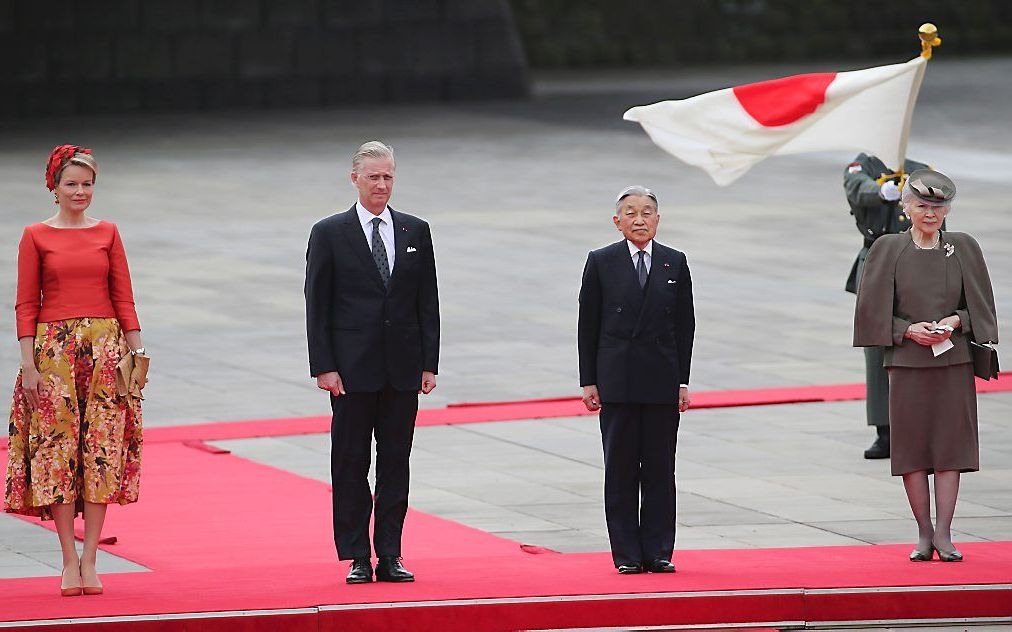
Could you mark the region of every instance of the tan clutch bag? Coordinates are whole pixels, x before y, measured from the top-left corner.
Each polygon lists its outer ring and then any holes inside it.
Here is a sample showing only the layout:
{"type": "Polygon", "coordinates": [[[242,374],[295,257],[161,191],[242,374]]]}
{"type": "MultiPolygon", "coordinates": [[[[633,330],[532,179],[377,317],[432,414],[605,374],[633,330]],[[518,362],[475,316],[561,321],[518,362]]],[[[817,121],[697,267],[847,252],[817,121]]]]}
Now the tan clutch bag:
{"type": "Polygon", "coordinates": [[[131,400],[135,398],[143,400],[142,390],[146,384],[150,360],[148,356],[128,353],[121,359],[116,368],[117,393],[131,400]]]}

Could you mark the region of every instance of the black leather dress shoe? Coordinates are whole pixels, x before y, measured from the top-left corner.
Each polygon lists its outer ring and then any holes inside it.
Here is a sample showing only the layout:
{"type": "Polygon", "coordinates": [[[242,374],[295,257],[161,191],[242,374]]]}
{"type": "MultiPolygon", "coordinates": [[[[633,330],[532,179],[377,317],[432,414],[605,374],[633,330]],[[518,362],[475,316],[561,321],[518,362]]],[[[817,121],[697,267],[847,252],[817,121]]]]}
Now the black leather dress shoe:
{"type": "Polygon", "coordinates": [[[376,575],[377,581],[388,582],[414,582],[414,574],[405,569],[399,557],[380,557],[376,569],[376,575]]]}
{"type": "Polygon", "coordinates": [[[653,573],[674,573],[676,570],[674,565],[670,561],[662,559],[656,559],[646,565],[646,571],[653,573]]]}
{"type": "Polygon", "coordinates": [[[641,564],[636,563],[634,564],[623,564],[618,566],[617,569],[619,574],[639,574],[643,572],[643,568],[641,564]]]}
{"type": "Polygon", "coordinates": [[[345,581],[349,584],[355,584],[368,583],[372,582],[373,576],[373,568],[369,558],[361,558],[353,560],[351,567],[345,581]]]}
{"type": "Polygon", "coordinates": [[[890,439],[880,436],[879,436],[871,446],[864,451],[864,459],[886,459],[890,457],[890,439]]]}

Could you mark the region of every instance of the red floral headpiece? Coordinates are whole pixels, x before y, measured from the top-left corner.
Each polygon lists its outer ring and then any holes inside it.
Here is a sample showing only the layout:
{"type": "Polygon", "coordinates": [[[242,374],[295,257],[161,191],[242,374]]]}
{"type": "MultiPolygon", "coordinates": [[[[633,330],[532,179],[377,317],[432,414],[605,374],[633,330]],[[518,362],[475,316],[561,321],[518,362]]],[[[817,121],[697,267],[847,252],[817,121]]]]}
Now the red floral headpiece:
{"type": "Polygon", "coordinates": [[[46,170],[46,185],[51,192],[56,189],[56,177],[73,157],[77,153],[89,154],[93,153],[90,149],[72,145],[62,145],[54,148],[49,157],[46,170]]]}

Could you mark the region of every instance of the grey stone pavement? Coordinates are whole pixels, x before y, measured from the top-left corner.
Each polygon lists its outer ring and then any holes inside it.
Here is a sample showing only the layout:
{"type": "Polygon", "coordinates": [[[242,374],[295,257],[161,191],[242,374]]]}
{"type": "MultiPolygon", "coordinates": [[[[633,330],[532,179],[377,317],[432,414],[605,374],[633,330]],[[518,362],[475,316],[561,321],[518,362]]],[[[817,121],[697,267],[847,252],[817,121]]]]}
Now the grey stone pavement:
{"type": "MultiPolygon", "coordinates": [[[[49,148],[64,141],[92,146],[102,166],[92,214],[118,223],[127,246],[145,340],[155,362],[145,405],[147,426],[326,414],[328,402],[307,376],[302,288],[306,237],[313,222],[353,203],[347,157],[362,140],[380,137],[395,146],[400,167],[392,206],[429,219],[436,242],[444,330],[439,388],[422,405],[438,408],[452,402],[576,395],[576,295],[586,251],[619,238],[610,223],[612,197],[624,184],[641,183],[656,189],[662,205],[659,240],[687,252],[694,279],[698,324],[691,388],[702,390],[851,382],[863,379],[861,353],[850,346],[853,297],[841,289],[860,242],[842,195],[842,169],[856,151],[772,158],[726,189],[660,151],[621,113],[631,106],[799,72],[862,66],[827,65],[756,66],[627,73],[601,72],[543,76],[531,101],[132,116],[0,122],[0,244],[0,304],[10,316],[9,344],[0,346],[0,362],[12,382],[19,356],[12,329],[16,247],[22,227],[54,212],[41,174],[49,148]]],[[[873,435],[864,424],[862,402],[693,411],[683,417],[679,450],[679,547],[771,546],[909,541],[913,533],[899,482],[888,477],[888,465],[859,458],[873,435]]],[[[417,508],[527,542],[567,551],[604,549],[600,448],[593,418],[419,428],[414,459],[413,503],[417,508]]],[[[947,60],[942,52],[931,62],[914,119],[910,154],[950,174],[960,188],[949,226],[976,235],[990,265],[1003,331],[1012,312],[1012,217],[1010,213],[1012,84],[994,79],[1012,75],[1012,58],[947,60]]],[[[966,540],[1012,538],[1012,398],[998,394],[981,396],[982,472],[966,477],[956,525],[966,540]]],[[[224,443],[239,455],[321,478],[326,476],[326,438],[307,436],[224,443]]],[[[27,555],[38,528],[0,516],[0,576],[51,575],[58,556],[27,555]]]]}

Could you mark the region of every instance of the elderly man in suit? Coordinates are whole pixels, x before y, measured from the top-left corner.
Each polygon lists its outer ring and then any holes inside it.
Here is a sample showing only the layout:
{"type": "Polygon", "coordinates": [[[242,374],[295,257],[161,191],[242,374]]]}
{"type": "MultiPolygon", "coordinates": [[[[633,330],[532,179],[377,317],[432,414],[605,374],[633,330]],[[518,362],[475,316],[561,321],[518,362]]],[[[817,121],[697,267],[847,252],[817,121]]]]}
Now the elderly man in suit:
{"type": "Polygon", "coordinates": [[[645,187],[631,186],[619,193],[613,222],[625,239],[588,253],[580,294],[578,335],[580,376],[585,406],[592,411],[600,410],[605,468],[605,512],[614,563],[620,574],[675,572],[672,558],[675,535],[675,452],[680,413],[689,408],[688,382],[695,325],[690,273],[684,254],[654,241],[660,217],[656,196],[645,187]]]}
{"type": "Polygon", "coordinates": [[[374,544],[378,561],[375,571],[378,581],[409,582],[415,578],[401,563],[401,534],[408,505],[409,461],[419,393],[429,394],[436,386],[439,339],[439,313],[435,262],[429,226],[424,220],[389,208],[396,166],[392,149],[379,141],[364,143],[353,156],[351,179],[358,191],[358,201],[348,210],[322,220],[313,227],[309,241],[305,287],[310,368],[319,388],[329,392],[333,414],[331,456],[334,534],[339,560],[352,560],[347,583],[371,583],[374,574],[368,529],[374,501],[368,482],[372,436],[376,438],[376,471],[374,544]]]}

